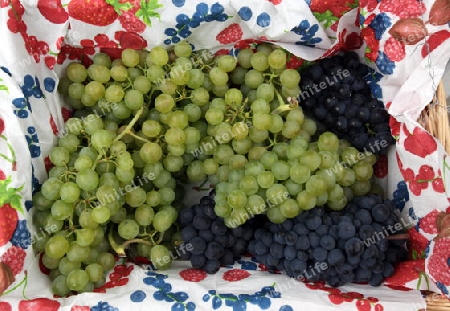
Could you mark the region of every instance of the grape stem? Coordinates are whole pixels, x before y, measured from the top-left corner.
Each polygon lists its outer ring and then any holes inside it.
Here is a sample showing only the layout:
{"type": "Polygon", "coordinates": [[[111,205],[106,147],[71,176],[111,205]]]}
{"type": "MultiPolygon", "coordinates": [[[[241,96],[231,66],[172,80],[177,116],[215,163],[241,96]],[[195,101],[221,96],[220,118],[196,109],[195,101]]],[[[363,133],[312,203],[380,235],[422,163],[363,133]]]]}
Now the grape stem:
{"type": "Polygon", "coordinates": [[[154,240],[150,241],[142,239],[137,238],[128,240],[119,245],[115,240],[113,236],[113,225],[111,225],[109,229],[108,235],[108,239],[111,246],[116,253],[117,253],[118,257],[124,258],[127,257],[126,253],[125,251],[130,244],[137,243],[153,246],[156,245],[153,241],[154,240]]]}
{"type": "Polygon", "coordinates": [[[288,100],[289,104],[286,104],[281,94],[275,89],[275,91],[277,98],[280,103],[279,107],[272,111],[273,114],[279,114],[283,112],[293,110],[297,108],[299,104],[297,100],[293,98],[288,98],[288,100]]]}
{"type": "Polygon", "coordinates": [[[142,106],[137,112],[136,114],[130,122],[126,127],[124,131],[117,136],[116,137],[113,142],[113,143],[118,141],[124,136],[127,134],[131,134],[131,129],[135,124],[138,120],[143,112],[143,107],[145,106],[142,106]]]}

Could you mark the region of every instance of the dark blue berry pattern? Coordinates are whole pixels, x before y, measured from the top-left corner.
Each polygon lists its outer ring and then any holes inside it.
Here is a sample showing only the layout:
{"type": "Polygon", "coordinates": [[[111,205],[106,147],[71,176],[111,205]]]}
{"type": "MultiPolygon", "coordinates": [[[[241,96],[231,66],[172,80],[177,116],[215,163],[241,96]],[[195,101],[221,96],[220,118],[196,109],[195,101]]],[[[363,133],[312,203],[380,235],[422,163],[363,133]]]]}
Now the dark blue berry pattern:
{"type": "Polygon", "coordinates": [[[18,220],[16,228],[10,241],[13,245],[26,249],[30,246],[31,242],[31,235],[27,227],[27,221],[25,220],[18,220]]]}
{"type": "Polygon", "coordinates": [[[257,16],[257,25],[258,25],[263,28],[268,27],[269,27],[271,23],[271,19],[269,14],[265,12],[263,12],[257,16]]]}
{"type": "Polygon", "coordinates": [[[387,55],[384,52],[380,51],[379,52],[376,61],[376,65],[381,73],[386,74],[392,74],[395,68],[395,63],[389,59],[387,55]]]}
{"type": "Polygon", "coordinates": [[[212,310],[216,310],[220,308],[224,305],[230,307],[235,311],[243,311],[247,310],[247,304],[249,303],[258,307],[262,310],[269,310],[272,304],[271,301],[272,298],[281,298],[281,293],[275,290],[274,285],[269,286],[264,286],[261,290],[256,292],[253,294],[241,294],[237,295],[233,294],[219,294],[214,290],[209,290],[208,293],[203,296],[203,301],[207,302],[211,301],[212,310]]]}
{"type": "Polygon", "coordinates": [[[407,201],[408,203],[409,199],[409,194],[407,186],[405,181],[401,181],[397,183],[397,188],[393,193],[393,200],[395,203],[397,208],[402,212],[404,208],[407,201]]]}
{"type": "Polygon", "coordinates": [[[3,66],[0,66],[0,69],[4,72],[10,77],[12,77],[12,75],[9,69],[3,66]]]}
{"type": "Polygon", "coordinates": [[[252,261],[239,260],[237,261],[240,265],[241,263],[241,269],[246,270],[257,270],[257,263],[256,263],[252,261]]]}
{"type": "Polygon", "coordinates": [[[381,73],[376,72],[372,69],[370,67],[369,72],[369,74],[364,77],[364,78],[368,85],[371,91],[372,95],[376,98],[382,98],[382,91],[380,86],[378,83],[383,76],[381,73]]]}
{"type": "Polygon", "coordinates": [[[246,6],[244,6],[240,8],[238,12],[239,17],[244,21],[246,21],[250,20],[253,15],[253,13],[250,7],[246,6]]]}
{"type": "Polygon", "coordinates": [[[375,38],[380,41],[382,37],[386,30],[392,25],[390,17],[385,13],[380,13],[373,19],[369,25],[369,26],[375,30],[375,38]]]}
{"type": "Polygon", "coordinates": [[[141,301],[145,300],[146,296],[145,292],[144,292],[141,290],[135,290],[130,296],[130,300],[133,302],[143,302],[141,301]]]}
{"type": "Polygon", "coordinates": [[[90,308],[90,311],[118,311],[120,310],[116,307],[111,306],[108,302],[105,302],[99,301],[97,305],[90,308]]]}
{"type": "MultiPolygon", "coordinates": [[[[32,110],[30,103],[30,98],[37,98],[35,99],[45,98],[44,94],[41,88],[40,81],[38,77],[34,77],[29,74],[25,75],[23,80],[23,84],[21,88],[24,97],[16,98],[11,101],[14,107],[13,113],[19,118],[24,119],[29,117],[32,110]]],[[[56,83],[54,79],[50,77],[46,77],[43,81],[45,91],[52,93],[55,89],[56,83]]]]}
{"type": "Polygon", "coordinates": [[[34,126],[29,126],[27,129],[27,133],[25,136],[27,142],[31,157],[34,158],[38,158],[41,154],[41,150],[38,144],[39,144],[39,139],[36,130],[34,126]]]}
{"type": "MultiPolygon", "coordinates": [[[[196,5],[196,11],[190,16],[183,13],[176,15],[176,23],[175,28],[166,28],[164,33],[168,38],[163,41],[165,45],[175,44],[179,42],[184,39],[188,38],[192,33],[191,29],[199,27],[203,23],[214,22],[212,21],[224,22],[230,18],[224,11],[224,7],[220,3],[215,3],[210,6],[208,4],[201,2],[196,5]]],[[[177,0],[173,0],[174,5],[179,6],[184,5],[184,1],[177,0]]]]}
{"type": "Polygon", "coordinates": [[[32,186],[32,192],[33,196],[36,192],[40,191],[41,187],[41,183],[39,181],[36,177],[34,172],[34,166],[32,163],[32,182],[31,180],[32,186]]]}
{"type": "Polygon", "coordinates": [[[175,5],[177,7],[183,7],[185,4],[185,0],[172,0],[173,5],[175,5]]]}
{"type": "Polygon", "coordinates": [[[186,310],[191,311],[196,310],[196,306],[194,302],[188,302],[189,296],[186,292],[182,291],[178,291],[176,292],[172,291],[172,285],[165,280],[169,277],[168,276],[151,271],[147,271],[145,275],[149,275],[143,279],[144,284],[154,287],[156,290],[153,294],[153,298],[158,301],[164,301],[171,304],[171,310],[176,311],[186,310]]]}
{"type": "Polygon", "coordinates": [[[319,29],[319,24],[313,24],[312,26],[308,20],[304,20],[299,23],[299,25],[291,29],[291,31],[300,36],[300,40],[295,42],[296,45],[304,45],[314,47],[314,46],[322,41],[322,38],[318,37],[314,37],[319,29]]]}

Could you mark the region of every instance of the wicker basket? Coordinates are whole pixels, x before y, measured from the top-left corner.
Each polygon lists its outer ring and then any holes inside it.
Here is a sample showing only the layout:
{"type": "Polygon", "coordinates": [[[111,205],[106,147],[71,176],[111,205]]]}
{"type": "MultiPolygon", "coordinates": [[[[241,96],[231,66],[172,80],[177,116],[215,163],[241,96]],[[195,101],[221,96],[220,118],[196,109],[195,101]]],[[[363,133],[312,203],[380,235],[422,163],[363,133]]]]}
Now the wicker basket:
{"type": "Polygon", "coordinates": [[[449,311],[450,309],[450,300],[447,298],[445,296],[433,293],[434,294],[428,294],[426,298],[427,307],[426,311],[449,311]]]}

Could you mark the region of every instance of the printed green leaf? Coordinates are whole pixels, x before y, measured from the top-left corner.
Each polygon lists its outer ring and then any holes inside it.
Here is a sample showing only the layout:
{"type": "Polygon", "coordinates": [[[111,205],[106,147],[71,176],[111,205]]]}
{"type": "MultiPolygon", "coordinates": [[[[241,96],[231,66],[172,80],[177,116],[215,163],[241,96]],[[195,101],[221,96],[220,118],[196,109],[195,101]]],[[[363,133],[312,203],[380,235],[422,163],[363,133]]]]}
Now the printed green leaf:
{"type": "Polygon", "coordinates": [[[149,26],[152,26],[151,19],[152,18],[158,18],[159,21],[161,17],[160,15],[156,10],[161,8],[164,6],[157,1],[159,0],[141,0],[140,3],[140,8],[136,13],[135,15],[142,18],[143,22],[149,26]]]}
{"type": "Polygon", "coordinates": [[[340,19],[333,15],[333,13],[329,10],[328,10],[322,13],[315,12],[313,13],[317,20],[321,23],[322,23],[325,28],[328,28],[337,21],[340,19]]]}
{"type": "Polygon", "coordinates": [[[131,3],[127,2],[125,3],[121,3],[117,0],[105,0],[105,2],[113,7],[116,12],[116,13],[120,14],[124,11],[126,11],[132,8],[133,7],[131,3]]]}
{"type": "Polygon", "coordinates": [[[15,194],[10,197],[10,205],[19,212],[23,214],[24,212],[24,211],[21,205],[21,196],[17,194],[15,194]]]}

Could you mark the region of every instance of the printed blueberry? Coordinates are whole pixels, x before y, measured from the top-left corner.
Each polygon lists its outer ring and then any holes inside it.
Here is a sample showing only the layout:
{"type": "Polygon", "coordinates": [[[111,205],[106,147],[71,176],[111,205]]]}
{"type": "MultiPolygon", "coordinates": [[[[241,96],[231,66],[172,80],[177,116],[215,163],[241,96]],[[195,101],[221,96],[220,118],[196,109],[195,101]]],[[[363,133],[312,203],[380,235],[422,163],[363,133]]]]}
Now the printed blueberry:
{"type": "Polygon", "coordinates": [[[153,285],[156,279],[152,277],[147,277],[143,279],[143,282],[147,285],[153,285]]]}
{"type": "Polygon", "coordinates": [[[193,19],[189,22],[189,26],[192,28],[196,28],[200,25],[201,21],[197,19],[193,19]]]}
{"type": "Polygon", "coordinates": [[[211,22],[215,20],[215,16],[213,15],[206,15],[204,19],[206,23],[207,22],[211,22]]]}
{"type": "Polygon", "coordinates": [[[104,302],[100,301],[96,306],[91,307],[90,311],[119,311],[119,309],[110,305],[109,304],[108,302],[104,302]]]}
{"type": "Polygon", "coordinates": [[[212,14],[219,14],[224,12],[224,7],[219,3],[216,3],[212,4],[212,5],[210,10],[212,14]]]}
{"type": "Polygon", "coordinates": [[[170,45],[171,43],[171,39],[166,39],[162,42],[166,45],[170,45]]]}
{"type": "Polygon", "coordinates": [[[247,309],[246,302],[244,301],[239,300],[237,301],[236,301],[233,307],[233,311],[245,311],[247,309]]]}
{"type": "Polygon", "coordinates": [[[192,33],[189,29],[189,27],[185,27],[180,30],[178,35],[183,38],[185,38],[189,37],[192,33]]]}
{"type": "Polygon", "coordinates": [[[13,245],[20,247],[26,250],[31,243],[31,235],[27,227],[27,221],[25,220],[18,220],[16,228],[10,241],[13,245]]]}
{"type": "Polygon", "coordinates": [[[31,135],[35,134],[36,132],[36,130],[34,126],[30,126],[27,128],[27,132],[31,135]]]}
{"type": "Polygon", "coordinates": [[[190,19],[188,15],[184,14],[180,14],[176,16],[176,22],[180,24],[186,24],[190,19]]]}
{"type": "Polygon", "coordinates": [[[29,146],[29,148],[30,154],[32,158],[36,158],[40,156],[41,152],[40,147],[36,145],[33,144],[29,146]]]}
{"type": "Polygon", "coordinates": [[[257,24],[261,27],[266,27],[270,26],[270,21],[271,23],[270,16],[270,15],[264,12],[257,16],[257,24]]]}
{"type": "Polygon", "coordinates": [[[375,30],[375,37],[378,41],[379,40],[381,39],[385,31],[392,25],[390,17],[385,13],[380,13],[372,20],[369,26],[375,30]]]}
{"type": "Polygon", "coordinates": [[[180,37],[176,36],[175,36],[173,37],[172,37],[171,41],[174,45],[175,44],[181,41],[180,37]]]}
{"type": "Polygon", "coordinates": [[[172,0],[172,2],[176,7],[180,7],[184,6],[185,2],[185,0],[172,0]]]}
{"type": "Polygon", "coordinates": [[[216,290],[208,290],[208,293],[211,295],[215,295],[216,294],[216,290]]]}
{"type": "Polygon", "coordinates": [[[33,90],[33,96],[36,98],[42,98],[43,96],[42,90],[40,88],[36,87],[33,90]]]}
{"type": "Polygon", "coordinates": [[[310,6],[311,0],[304,0],[307,5],[310,6]]]}
{"type": "Polygon", "coordinates": [[[175,300],[179,302],[185,302],[189,297],[187,293],[183,292],[176,292],[174,295],[175,300]]]}
{"type": "Polygon", "coordinates": [[[196,309],[196,305],[192,302],[188,302],[186,305],[186,309],[189,311],[194,311],[196,309]]]}
{"type": "Polygon", "coordinates": [[[30,210],[33,206],[33,204],[31,200],[26,200],[24,204],[27,211],[31,211],[30,210]]]}
{"type": "Polygon", "coordinates": [[[158,301],[163,301],[167,295],[166,293],[160,290],[157,291],[153,293],[153,298],[158,301]]]}
{"type": "Polygon", "coordinates": [[[445,295],[449,294],[448,288],[443,284],[440,282],[436,282],[437,287],[445,294],[447,294],[445,295]]]}
{"type": "Polygon", "coordinates": [[[26,98],[33,96],[33,86],[28,85],[24,85],[20,87],[22,88],[21,89],[25,97],[28,97],[26,98]]]}
{"type": "Polygon", "coordinates": [[[261,309],[265,310],[270,308],[271,304],[270,298],[266,297],[261,297],[261,298],[258,305],[261,309]]]}
{"type": "Polygon", "coordinates": [[[241,268],[247,270],[256,270],[257,268],[257,264],[253,262],[243,261],[245,262],[242,262],[241,268]]]}
{"type": "Polygon", "coordinates": [[[177,31],[173,28],[167,28],[164,33],[165,33],[165,35],[169,36],[173,36],[177,35],[177,31]]]}
{"type": "Polygon", "coordinates": [[[168,283],[166,283],[162,286],[161,290],[165,292],[171,292],[172,288],[172,285],[168,283]]]}
{"type": "Polygon", "coordinates": [[[55,80],[53,78],[47,77],[44,80],[44,86],[45,90],[49,92],[53,92],[55,88],[55,80]]]}
{"type": "Polygon", "coordinates": [[[29,115],[27,110],[15,110],[14,113],[16,116],[23,119],[28,117],[28,115],[29,115]]]}
{"type": "Polygon", "coordinates": [[[24,76],[24,85],[31,86],[32,88],[35,84],[35,81],[33,77],[30,75],[28,74],[24,76]]]}
{"type": "Polygon", "coordinates": [[[280,307],[279,311],[293,311],[293,308],[291,306],[287,305],[284,305],[280,307]]]}
{"type": "Polygon", "coordinates": [[[229,16],[227,14],[223,13],[221,14],[219,14],[216,18],[216,20],[220,22],[224,22],[224,21],[228,20],[229,16]]]}
{"type": "Polygon", "coordinates": [[[12,100],[13,105],[17,108],[20,109],[26,108],[27,104],[25,98],[16,98],[12,100]]]}
{"type": "Polygon", "coordinates": [[[0,69],[6,73],[7,75],[11,77],[12,75],[8,68],[4,67],[5,66],[0,66],[0,69]]]}
{"type": "Polygon", "coordinates": [[[246,21],[250,20],[253,14],[251,8],[247,6],[243,6],[245,7],[240,8],[238,12],[238,14],[242,20],[246,21]]]}
{"type": "Polygon", "coordinates": [[[171,311],[181,311],[185,310],[185,308],[183,304],[178,302],[174,304],[173,304],[171,308],[171,311]]]}
{"type": "Polygon", "coordinates": [[[222,301],[219,297],[215,296],[214,298],[213,296],[212,303],[212,307],[214,310],[219,309],[222,305],[222,301]]]}
{"type": "Polygon", "coordinates": [[[141,290],[135,290],[130,296],[130,300],[134,302],[142,302],[146,297],[146,293],[141,290]]]}
{"type": "Polygon", "coordinates": [[[385,53],[381,51],[379,51],[376,61],[376,65],[381,73],[386,74],[392,74],[394,69],[395,69],[395,63],[389,59],[385,53]]]}
{"type": "Polygon", "coordinates": [[[208,302],[211,296],[208,294],[204,294],[202,298],[202,299],[204,302],[208,302]]]}
{"type": "Polygon", "coordinates": [[[207,14],[208,14],[208,4],[202,2],[196,5],[196,13],[197,13],[202,16],[203,14],[203,16],[207,14]]]}

